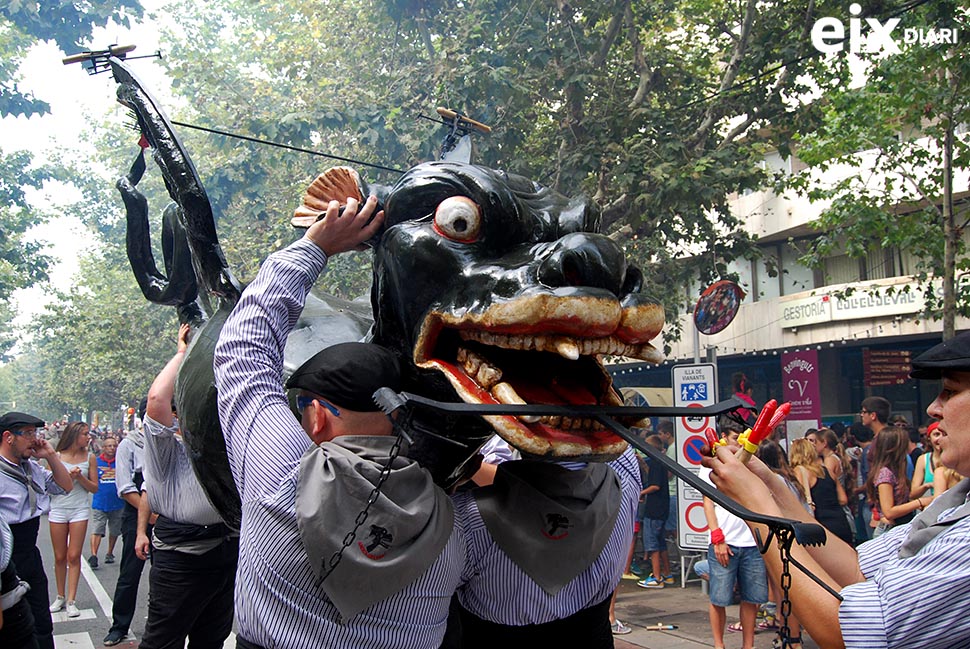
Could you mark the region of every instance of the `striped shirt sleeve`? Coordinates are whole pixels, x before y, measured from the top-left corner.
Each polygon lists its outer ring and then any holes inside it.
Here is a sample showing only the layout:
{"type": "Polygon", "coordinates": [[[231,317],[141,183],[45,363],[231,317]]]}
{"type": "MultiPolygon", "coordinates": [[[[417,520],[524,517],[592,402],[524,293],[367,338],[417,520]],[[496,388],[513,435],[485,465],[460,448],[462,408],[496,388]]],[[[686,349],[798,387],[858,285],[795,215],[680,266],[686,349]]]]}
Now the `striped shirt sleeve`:
{"type": "Polygon", "coordinates": [[[119,444],[116,456],[116,488],[118,496],[123,498],[124,495],[130,493],[138,493],[139,490],[134,481],[134,476],[136,469],[135,446],[133,442],[127,438],[122,440],[119,444]]]}
{"type": "Polygon", "coordinates": [[[326,264],[327,258],[312,242],[301,240],[270,256],[227,320],[215,350],[216,383],[219,393],[219,412],[233,474],[242,498],[243,514],[235,598],[235,613],[239,636],[263,647],[352,647],[356,649],[382,649],[390,647],[429,649],[441,646],[451,598],[460,580],[467,550],[462,535],[454,532],[443,551],[429,570],[398,593],[375,604],[349,620],[342,622],[311,568],[298,527],[295,505],[300,459],[311,442],[288,407],[282,382],[283,353],[286,339],[297,320],[310,287],[326,264]]]}
{"type": "Polygon", "coordinates": [[[970,599],[970,562],[967,558],[967,550],[970,545],[970,517],[957,523],[934,539],[915,556],[904,559],[898,558],[898,551],[909,530],[909,525],[900,526],[859,547],[860,568],[867,581],[845,587],[842,592],[844,599],[839,610],[839,622],[847,649],[938,649],[970,646],[970,618],[966,614],[966,604],[970,599]]]}
{"type": "Polygon", "coordinates": [[[296,468],[310,441],[289,408],[283,385],[282,369],[286,338],[297,322],[312,284],[327,264],[327,256],[316,245],[304,238],[267,257],[253,283],[249,285],[226,321],[215,349],[214,364],[220,421],[224,432],[231,468],[243,502],[260,499],[276,492],[283,478],[296,468]]]}

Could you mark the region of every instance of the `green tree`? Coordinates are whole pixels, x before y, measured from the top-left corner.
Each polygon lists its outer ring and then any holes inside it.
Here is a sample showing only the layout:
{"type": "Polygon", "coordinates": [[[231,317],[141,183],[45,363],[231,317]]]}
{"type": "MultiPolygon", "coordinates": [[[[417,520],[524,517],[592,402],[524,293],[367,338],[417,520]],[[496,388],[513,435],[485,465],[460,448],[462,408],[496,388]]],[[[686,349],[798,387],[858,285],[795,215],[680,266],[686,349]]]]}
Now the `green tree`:
{"type": "Polygon", "coordinates": [[[148,303],[140,293],[127,265],[115,256],[114,260],[94,256],[83,259],[77,287],[61,295],[29,328],[33,337],[25,352],[38,366],[30,391],[21,400],[43,411],[82,413],[94,410],[113,412],[120,403],[133,403],[145,395],[154,377],[174,351],[177,326],[174,309],[148,303]]]}
{"type": "MultiPolygon", "coordinates": [[[[651,287],[676,314],[687,278],[707,280],[726,274],[728,261],[757,252],[727,207],[730,194],[757,187],[767,179],[758,163],[767,145],[784,149],[797,123],[813,116],[791,98],[807,91],[802,75],[821,66],[811,49],[810,28],[823,9],[842,6],[825,0],[797,8],[782,2],[696,0],[527,3],[504,0],[418,3],[354,0],[328,5],[326,10],[287,1],[267,6],[236,0],[217,0],[202,6],[186,1],[171,10],[179,25],[166,60],[174,91],[188,99],[187,121],[402,169],[435,156],[443,128],[417,118],[439,104],[458,109],[493,126],[493,134],[477,140],[480,163],[523,174],[571,195],[582,189],[601,203],[607,227],[629,226],[628,250],[647,266],[651,287]]],[[[247,278],[268,250],[292,237],[282,227],[307,182],[328,163],[217,137],[186,135],[218,213],[228,256],[247,278]]],[[[364,169],[369,179],[392,183],[394,174],[364,169]]]]}
{"type": "Polygon", "coordinates": [[[50,175],[45,170],[30,169],[30,156],[25,152],[18,152],[7,155],[0,152],[0,330],[0,359],[4,358],[16,341],[10,324],[13,316],[9,301],[14,291],[47,280],[47,274],[51,261],[50,257],[42,253],[43,245],[26,237],[28,230],[43,219],[28,203],[25,192],[27,188],[39,189],[50,175]]]}
{"type": "MultiPolygon", "coordinates": [[[[0,117],[41,115],[49,112],[49,104],[19,89],[22,78],[20,65],[29,48],[37,42],[52,40],[65,52],[78,50],[91,36],[94,28],[112,21],[127,26],[129,19],[142,16],[142,8],[137,0],[96,0],[83,3],[69,2],[65,0],[16,0],[0,5],[0,117]]],[[[25,195],[25,188],[39,189],[45,181],[53,178],[52,170],[44,165],[34,165],[27,152],[12,152],[0,150],[0,331],[0,359],[4,358],[15,342],[9,318],[11,310],[8,302],[14,290],[46,281],[51,259],[40,252],[44,245],[28,241],[25,235],[29,229],[46,218],[44,212],[30,206],[25,195]]]]}
{"type": "MultiPolygon", "coordinates": [[[[908,250],[917,260],[914,276],[927,301],[924,316],[943,320],[944,340],[955,334],[955,315],[970,316],[970,285],[957,279],[970,268],[970,261],[962,237],[970,219],[967,202],[955,200],[962,190],[954,187],[954,171],[970,169],[970,137],[958,129],[970,122],[970,47],[964,38],[956,44],[945,43],[905,45],[899,54],[862,53],[868,66],[865,86],[849,89],[848,83],[827,93],[819,103],[823,117],[821,125],[799,138],[798,156],[819,173],[836,170],[835,181],[818,180],[820,175],[808,173],[794,177],[789,186],[815,200],[831,201],[829,206],[813,225],[820,231],[804,260],[814,267],[821,267],[826,257],[838,252],[862,258],[873,246],[908,250]],[[838,168],[856,169],[842,178],[838,168]]],[[[919,25],[924,31],[955,27],[964,35],[970,30],[970,16],[960,2],[941,0],[904,15],[903,25],[919,25]]]]}

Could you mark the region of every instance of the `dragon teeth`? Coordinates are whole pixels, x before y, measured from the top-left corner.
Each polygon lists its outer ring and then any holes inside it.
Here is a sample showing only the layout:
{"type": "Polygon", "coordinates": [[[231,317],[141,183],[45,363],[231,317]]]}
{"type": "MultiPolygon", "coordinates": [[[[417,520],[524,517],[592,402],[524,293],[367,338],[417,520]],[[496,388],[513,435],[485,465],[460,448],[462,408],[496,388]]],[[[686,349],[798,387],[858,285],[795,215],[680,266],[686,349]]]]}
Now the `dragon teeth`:
{"type": "Polygon", "coordinates": [[[550,427],[566,431],[573,430],[578,431],[582,430],[589,431],[598,431],[604,429],[603,425],[591,418],[566,417],[552,416],[544,416],[539,418],[540,423],[550,427]]]}
{"type": "MultiPolygon", "coordinates": [[[[462,330],[458,333],[462,339],[511,350],[552,352],[570,360],[578,360],[580,356],[589,356],[601,354],[636,358],[659,364],[664,360],[663,355],[649,343],[639,344],[628,344],[613,336],[598,338],[577,338],[540,335],[530,336],[502,334],[471,330],[462,330]]],[[[477,366],[474,371],[468,371],[469,376],[476,376],[477,366]]]]}
{"type": "MultiPolygon", "coordinates": [[[[520,397],[513,387],[508,382],[502,382],[495,385],[491,391],[492,395],[500,402],[507,405],[528,405],[526,401],[520,397]]],[[[534,415],[522,415],[517,418],[527,424],[532,424],[538,422],[540,418],[534,415]]]]}
{"type": "Polygon", "coordinates": [[[580,345],[574,341],[569,339],[560,339],[555,342],[555,351],[561,356],[569,360],[578,360],[581,354],[580,345]]]}
{"type": "Polygon", "coordinates": [[[458,361],[467,375],[472,378],[482,387],[486,390],[491,390],[495,385],[501,381],[502,375],[501,369],[488,362],[488,360],[479,354],[464,348],[459,348],[456,357],[458,361]]]}
{"type": "Polygon", "coordinates": [[[481,356],[464,348],[458,348],[457,359],[467,374],[472,377],[476,376],[481,365],[484,360],[481,356]]]}
{"type": "Polygon", "coordinates": [[[483,363],[479,368],[476,377],[477,383],[483,388],[490,391],[502,378],[502,371],[494,366],[483,363]]]}

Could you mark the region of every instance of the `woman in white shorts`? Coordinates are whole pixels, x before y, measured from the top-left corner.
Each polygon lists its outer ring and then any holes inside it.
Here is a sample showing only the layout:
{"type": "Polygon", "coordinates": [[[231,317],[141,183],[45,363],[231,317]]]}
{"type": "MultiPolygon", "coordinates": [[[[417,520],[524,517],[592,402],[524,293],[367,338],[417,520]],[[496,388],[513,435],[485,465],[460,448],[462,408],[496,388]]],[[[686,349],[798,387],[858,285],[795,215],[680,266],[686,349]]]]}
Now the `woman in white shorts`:
{"type": "Polygon", "coordinates": [[[66,606],[68,617],[78,617],[80,613],[76,606],[75,601],[80,575],[80,564],[90,513],[92,494],[98,490],[97,462],[95,456],[89,452],[89,426],[83,422],[71,422],[65,428],[56,447],[59,457],[74,479],[73,489],[68,494],[52,496],[49,517],[51,539],[55,558],[55,573],[57,596],[50,606],[51,612],[57,612],[66,606]]]}

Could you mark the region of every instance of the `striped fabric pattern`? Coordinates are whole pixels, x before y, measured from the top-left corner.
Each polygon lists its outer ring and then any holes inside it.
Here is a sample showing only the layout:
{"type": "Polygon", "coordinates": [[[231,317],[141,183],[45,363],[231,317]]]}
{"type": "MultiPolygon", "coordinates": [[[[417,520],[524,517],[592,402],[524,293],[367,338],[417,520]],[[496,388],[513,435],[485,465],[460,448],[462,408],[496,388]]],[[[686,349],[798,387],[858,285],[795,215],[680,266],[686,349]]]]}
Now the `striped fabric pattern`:
{"type": "Polygon", "coordinates": [[[294,507],[300,458],[311,443],[289,409],[282,385],[283,351],[287,335],[296,322],[310,287],[326,264],[326,255],[312,243],[303,239],[268,257],[254,282],[248,287],[224,327],[215,352],[216,383],[219,393],[219,410],[233,474],[243,502],[239,565],[236,582],[236,618],[240,636],[268,649],[293,647],[438,648],[443,636],[451,595],[460,583],[466,552],[463,538],[456,532],[430,570],[400,593],[373,606],[341,625],[336,610],[319,587],[299,537],[294,507]]]}
{"type": "Polygon", "coordinates": [[[198,525],[214,525],[222,522],[220,515],[206,496],[192,468],[183,442],[176,437],[177,427],[166,427],[147,415],[144,419],[145,442],[144,457],[144,476],[152,511],[176,521],[198,525]]]}
{"type": "MultiPolygon", "coordinates": [[[[970,617],[967,613],[970,600],[970,518],[965,518],[934,539],[915,556],[900,560],[897,553],[909,530],[909,525],[901,525],[859,547],[860,568],[867,581],[851,585],[841,590],[844,598],[839,610],[839,621],[847,649],[937,649],[970,647],[970,617]]],[[[941,512],[941,518],[953,510],[941,512]]]]}
{"type": "MultiPolygon", "coordinates": [[[[49,512],[52,494],[62,494],[67,493],[54,481],[52,472],[38,463],[36,459],[30,458],[25,463],[30,463],[31,477],[33,483],[44,488],[41,493],[37,493],[35,507],[31,509],[26,485],[0,470],[0,516],[11,525],[21,523],[49,512]]],[[[24,469],[19,465],[13,464],[0,456],[0,462],[4,462],[16,471],[23,473],[24,469]]]]}
{"type": "Polygon", "coordinates": [[[459,598],[463,607],[480,618],[496,623],[514,626],[543,623],[563,618],[603,601],[611,596],[620,579],[632,541],[633,525],[640,489],[639,467],[633,449],[628,449],[621,457],[609,464],[620,478],[623,499],[612,534],[599,558],[588,568],[554,596],[550,597],[500,550],[491,537],[478,511],[473,495],[467,492],[455,496],[456,513],[468,542],[469,564],[466,571],[469,582],[459,590],[459,598]]]}
{"type": "Polygon", "coordinates": [[[135,472],[143,472],[144,458],[144,449],[138,446],[129,438],[125,438],[119,443],[116,454],[116,487],[119,498],[128,493],[138,493],[139,489],[136,485],[134,480],[135,472]]]}

